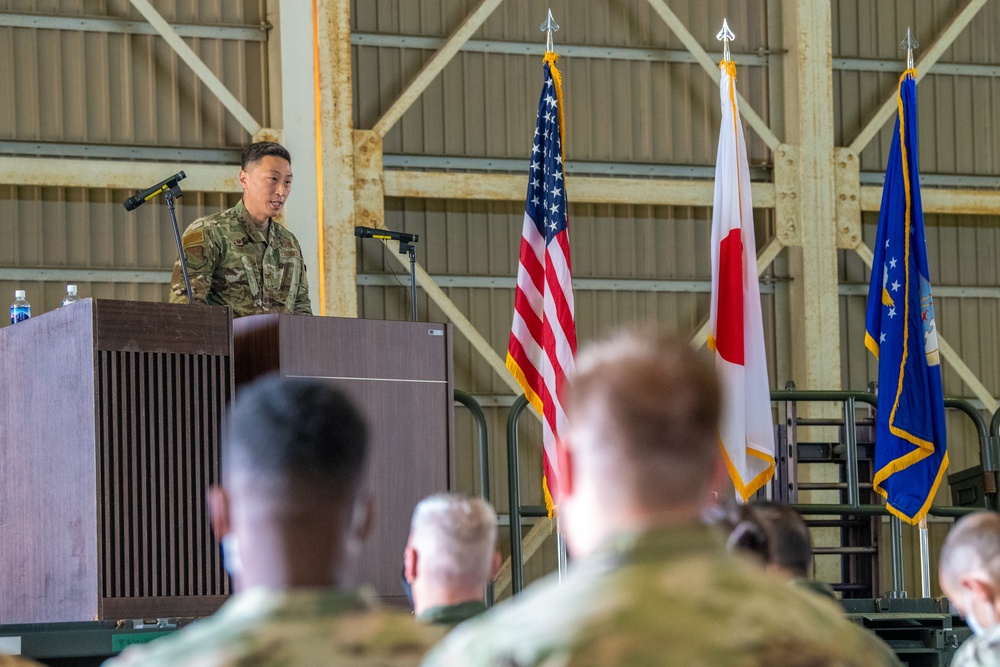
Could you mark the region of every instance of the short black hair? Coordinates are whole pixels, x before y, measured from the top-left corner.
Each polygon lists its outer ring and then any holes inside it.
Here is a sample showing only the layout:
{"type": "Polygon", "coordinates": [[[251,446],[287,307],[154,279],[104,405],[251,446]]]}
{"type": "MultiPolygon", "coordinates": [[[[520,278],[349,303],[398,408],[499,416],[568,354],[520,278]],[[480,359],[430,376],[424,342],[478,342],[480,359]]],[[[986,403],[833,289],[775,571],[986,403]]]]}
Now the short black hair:
{"type": "Polygon", "coordinates": [[[289,378],[270,375],[240,389],[229,415],[227,437],[223,453],[223,477],[228,486],[235,480],[272,489],[324,490],[353,493],[361,485],[368,457],[368,427],[360,412],[346,395],[327,381],[305,378],[289,378]]]}
{"type": "Polygon", "coordinates": [[[279,144],[274,142],[265,141],[250,144],[243,149],[241,159],[241,169],[246,170],[247,166],[260,160],[266,156],[271,155],[282,158],[291,163],[291,157],[289,151],[279,144]]]}
{"type": "Polygon", "coordinates": [[[748,506],[758,522],[764,529],[767,535],[769,556],[768,563],[782,568],[802,578],[809,578],[813,564],[812,541],[808,526],[800,514],[791,506],[775,502],[767,501],[752,504],[748,506]]]}

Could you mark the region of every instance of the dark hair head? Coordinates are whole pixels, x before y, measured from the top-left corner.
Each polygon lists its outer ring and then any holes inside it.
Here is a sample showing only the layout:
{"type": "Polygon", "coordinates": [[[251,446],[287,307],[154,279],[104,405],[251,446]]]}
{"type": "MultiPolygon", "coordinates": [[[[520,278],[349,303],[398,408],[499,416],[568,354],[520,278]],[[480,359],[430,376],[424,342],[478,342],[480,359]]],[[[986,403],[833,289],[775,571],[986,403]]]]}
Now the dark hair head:
{"type": "Polygon", "coordinates": [[[249,165],[259,161],[266,156],[270,155],[285,159],[291,165],[291,157],[289,151],[279,144],[274,142],[265,141],[248,144],[242,152],[241,161],[241,169],[245,171],[249,165]]]}
{"type": "Polygon", "coordinates": [[[712,507],[703,517],[711,524],[717,527],[726,537],[726,546],[730,551],[750,556],[759,562],[762,567],[769,563],[769,550],[768,535],[765,530],[751,510],[751,506],[731,504],[712,507]]]}
{"type": "Polygon", "coordinates": [[[767,563],[778,567],[797,577],[810,578],[813,563],[812,544],[809,528],[799,513],[790,506],[773,502],[760,502],[747,506],[766,532],[768,543],[768,554],[767,563]]]}
{"type": "Polygon", "coordinates": [[[708,361],[684,341],[649,330],[622,333],[604,342],[592,345],[581,353],[567,392],[567,417],[573,429],[580,423],[594,434],[592,441],[608,464],[616,466],[619,477],[608,481],[607,493],[626,493],[633,500],[649,508],[691,503],[693,498],[700,498],[708,486],[720,454],[718,427],[720,412],[720,390],[714,369],[708,361]]]}
{"type": "Polygon", "coordinates": [[[241,488],[260,487],[270,491],[290,493],[299,490],[309,493],[330,492],[353,495],[361,485],[368,455],[368,430],[365,420],[344,393],[326,382],[313,379],[267,376],[241,389],[230,412],[223,461],[223,475],[227,487],[237,486],[241,488]]]}

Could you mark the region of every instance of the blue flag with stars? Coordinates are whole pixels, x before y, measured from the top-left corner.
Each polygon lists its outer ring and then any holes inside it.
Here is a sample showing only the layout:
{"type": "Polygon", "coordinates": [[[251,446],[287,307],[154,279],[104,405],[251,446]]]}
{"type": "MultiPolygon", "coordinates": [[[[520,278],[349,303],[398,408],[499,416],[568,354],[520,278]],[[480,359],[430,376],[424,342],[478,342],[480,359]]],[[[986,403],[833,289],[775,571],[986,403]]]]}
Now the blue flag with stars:
{"type": "Polygon", "coordinates": [[[931,289],[917,165],[916,71],[909,69],[900,78],[898,93],[898,114],[889,155],[875,245],[866,319],[865,345],[878,359],[878,400],[874,489],[885,498],[890,512],[913,525],[924,519],[948,464],[941,369],[931,289]]]}

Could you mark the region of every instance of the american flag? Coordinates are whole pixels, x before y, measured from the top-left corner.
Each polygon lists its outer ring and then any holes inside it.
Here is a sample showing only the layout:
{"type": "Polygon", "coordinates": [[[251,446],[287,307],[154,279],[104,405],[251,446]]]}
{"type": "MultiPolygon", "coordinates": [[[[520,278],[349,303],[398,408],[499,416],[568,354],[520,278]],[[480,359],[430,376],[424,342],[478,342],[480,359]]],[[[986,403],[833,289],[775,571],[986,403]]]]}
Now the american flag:
{"type": "Polygon", "coordinates": [[[562,145],[563,112],[560,73],[555,66],[558,55],[549,51],[544,58],[544,83],[540,99],[529,168],[529,179],[524,216],[512,329],[508,347],[506,366],[519,382],[529,401],[543,418],[543,490],[550,515],[558,499],[558,476],[554,446],[557,439],[566,429],[566,420],[562,405],[563,391],[567,374],[573,370],[577,344],[572,283],[562,145]]]}

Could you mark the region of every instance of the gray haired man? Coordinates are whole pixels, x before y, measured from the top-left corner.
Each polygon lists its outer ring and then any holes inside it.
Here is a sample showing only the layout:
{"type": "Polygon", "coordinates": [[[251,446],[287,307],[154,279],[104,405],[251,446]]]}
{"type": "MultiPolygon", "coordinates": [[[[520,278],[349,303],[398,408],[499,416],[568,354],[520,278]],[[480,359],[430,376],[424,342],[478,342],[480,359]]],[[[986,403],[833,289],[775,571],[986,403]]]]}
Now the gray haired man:
{"type": "Polygon", "coordinates": [[[436,494],[424,499],[415,508],[411,523],[411,530],[404,554],[404,577],[411,587],[415,616],[424,623],[453,626],[484,611],[484,590],[499,567],[500,555],[495,549],[497,533],[497,517],[491,506],[482,499],[460,494],[436,494]]]}

